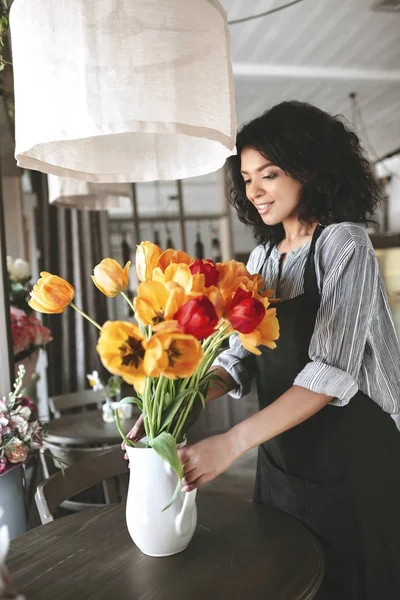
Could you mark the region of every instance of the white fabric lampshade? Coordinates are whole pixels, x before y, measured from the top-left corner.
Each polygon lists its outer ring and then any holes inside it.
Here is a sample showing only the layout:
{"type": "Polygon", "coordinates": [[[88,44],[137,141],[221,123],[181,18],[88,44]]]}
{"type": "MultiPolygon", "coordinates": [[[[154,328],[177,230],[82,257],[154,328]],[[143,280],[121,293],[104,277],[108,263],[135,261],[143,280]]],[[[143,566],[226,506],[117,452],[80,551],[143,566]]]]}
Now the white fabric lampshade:
{"type": "Polygon", "coordinates": [[[131,209],[132,188],[132,184],[124,183],[98,183],[88,182],[80,180],[49,175],[48,180],[49,203],[59,205],[66,207],[91,210],[103,210],[121,208],[131,209]]]}
{"type": "Polygon", "coordinates": [[[16,157],[19,166],[61,176],[96,182],[124,182],[178,179],[210,173],[222,167],[227,157],[235,152],[236,123],[229,32],[225,13],[218,0],[14,0],[10,15],[15,91],[16,138],[16,157]]]}

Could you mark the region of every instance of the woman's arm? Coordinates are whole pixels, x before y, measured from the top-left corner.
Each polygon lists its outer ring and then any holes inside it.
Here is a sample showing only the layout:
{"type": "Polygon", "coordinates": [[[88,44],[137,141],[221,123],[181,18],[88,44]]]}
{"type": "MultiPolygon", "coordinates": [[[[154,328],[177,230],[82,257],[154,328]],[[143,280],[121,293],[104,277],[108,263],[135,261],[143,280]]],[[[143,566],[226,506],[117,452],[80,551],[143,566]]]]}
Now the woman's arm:
{"type": "Polygon", "coordinates": [[[217,376],[224,381],[219,380],[211,383],[205,400],[207,403],[223,395],[228,393],[238,385],[236,383],[229,373],[222,367],[216,366],[218,367],[211,367],[210,371],[214,371],[217,376]]]}
{"type": "Polygon", "coordinates": [[[184,470],[183,490],[190,491],[215,478],[229,467],[233,462],[247,451],[291,428],[306,420],[323,408],[332,400],[331,396],[314,392],[299,386],[293,386],[270,405],[235,426],[226,433],[208,438],[196,444],[182,448],[178,451],[184,470]]]}

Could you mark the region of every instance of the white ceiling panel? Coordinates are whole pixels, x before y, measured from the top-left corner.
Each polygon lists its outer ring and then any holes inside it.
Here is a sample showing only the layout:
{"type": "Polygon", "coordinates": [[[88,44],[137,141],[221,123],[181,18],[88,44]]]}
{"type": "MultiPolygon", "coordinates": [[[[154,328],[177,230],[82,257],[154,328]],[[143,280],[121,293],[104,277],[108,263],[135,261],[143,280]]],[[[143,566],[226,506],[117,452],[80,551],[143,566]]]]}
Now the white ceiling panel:
{"type": "MultiPolygon", "coordinates": [[[[378,12],[372,10],[373,0],[304,0],[293,6],[256,20],[230,26],[232,53],[234,68],[238,120],[240,124],[258,115],[269,107],[287,98],[307,101],[335,114],[342,114],[351,122],[349,93],[356,92],[365,126],[365,132],[357,122],[357,129],[373,160],[400,148],[400,12],[378,12]]],[[[222,0],[230,21],[276,8],[288,0],[222,0]]]]}

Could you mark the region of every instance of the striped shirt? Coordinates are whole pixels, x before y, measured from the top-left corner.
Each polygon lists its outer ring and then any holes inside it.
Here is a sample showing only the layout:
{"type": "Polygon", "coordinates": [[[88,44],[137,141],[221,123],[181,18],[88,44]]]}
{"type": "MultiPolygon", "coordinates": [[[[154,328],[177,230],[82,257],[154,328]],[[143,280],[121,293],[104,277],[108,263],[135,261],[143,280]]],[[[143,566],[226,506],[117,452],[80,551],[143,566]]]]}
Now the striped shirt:
{"type": "MultiPolygon", "coordinates": [[[[309,349],[309,361],[295,379],[292,384],[334,397],[332,403],[343,407],[360,390],[366,394],[387,412],[392,414],[400,412],[400,350],[380,269],[370,240],[363,226],[349,222],[330,225],[323,230],[317,241],[315,251],[315,269],[321,300],[309,349]]],[[[219,356],[214,364],[225,368],[238,385],[230,394],[238,399],[249,392],[254,371],[251,360],[243,361],[251,355],[240,343],[237,336],[231,336],[230,347],[219,356]]],[[[283,300],[291,299],[303,293],[304,268],[310,246],[309,242],[287,254],[283,263],[279,286],[279,297],[283,300]]],[[[267,288],[277,288],[281,252],[274,246],[269,259],[265,261],[268,244],[257,246],[250,255],[247,267],[250,273],[262,272],[267,288]]]]}

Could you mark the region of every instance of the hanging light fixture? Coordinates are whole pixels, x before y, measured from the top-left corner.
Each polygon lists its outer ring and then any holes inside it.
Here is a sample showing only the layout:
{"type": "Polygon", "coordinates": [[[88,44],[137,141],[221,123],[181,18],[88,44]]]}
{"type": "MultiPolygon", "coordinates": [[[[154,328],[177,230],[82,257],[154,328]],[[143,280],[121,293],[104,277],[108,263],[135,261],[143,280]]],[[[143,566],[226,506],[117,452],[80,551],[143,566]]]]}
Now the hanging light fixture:
{"type": "Polygon", "coordinates": [[[131,200],[132,196],[132,184],[114,183],[96,183],[49,175],[48,180],[49,203],[59,205],[66,207],[93,210],[124,209],[130,211],[132,208],[131,200]]]}
{"type": "Polygon", "coordinates": [[[19,166],[61,176],[96,182],[131,182],[180,179],[216,171],[235,150],[236,125],[229,34],[225,11],[217,0],[95,0],[76,0],[69,2],[54,0],[14,0],[10,15],[15,91],[16,134],[16,157],[19,166]]]}

